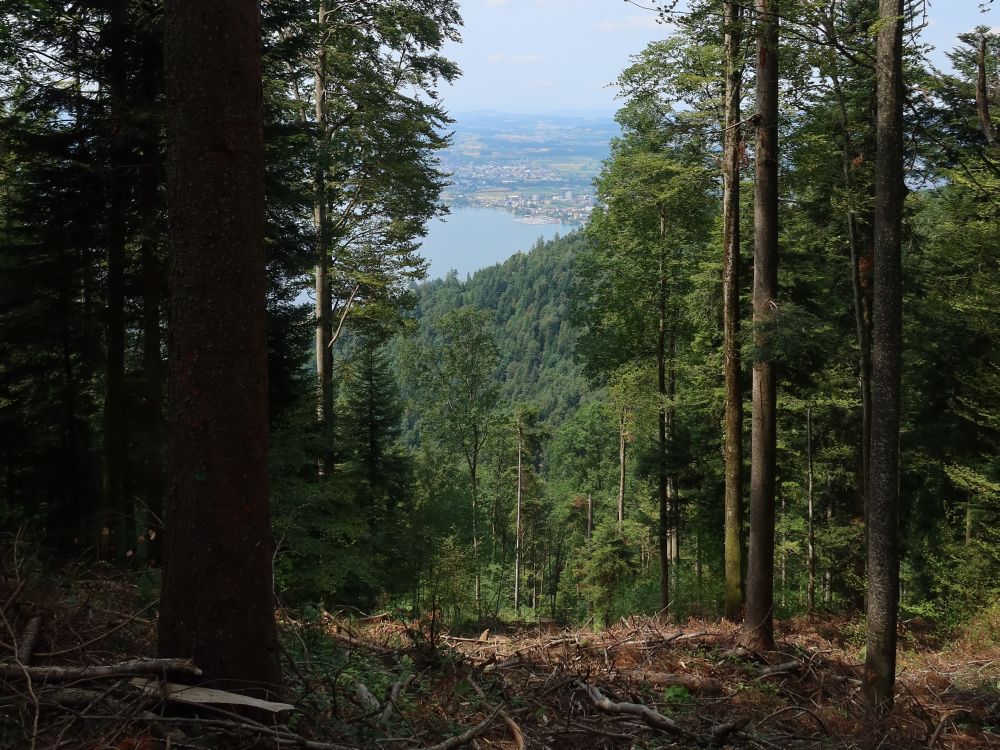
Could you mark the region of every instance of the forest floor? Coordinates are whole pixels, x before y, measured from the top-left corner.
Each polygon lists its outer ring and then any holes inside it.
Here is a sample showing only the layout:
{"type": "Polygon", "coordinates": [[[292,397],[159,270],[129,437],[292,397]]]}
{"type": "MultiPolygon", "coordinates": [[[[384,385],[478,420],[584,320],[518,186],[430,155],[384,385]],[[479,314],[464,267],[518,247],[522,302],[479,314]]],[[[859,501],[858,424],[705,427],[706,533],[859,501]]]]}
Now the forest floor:
{"type": "Polygon", "coordinates": [[[147,750],[154,748],[383,748],[387,750],[478,748],[793,748],[1000,748],[1000,624],[995,616],[944,644],[919,620],[901,626],[899,671],[895,707],[888,717],[877,721],[867,712],[860,693],[859,622],[827,615],[779,622],[777,650],[763,655],[739,649],[737,625],[697,620],[674,624],[635,616],[602,631],[517,626],[472,638],[437,633],[428,621],[399,620],[387,613],[365,618],[313,612],[309,622],[278,613],[288,681],[279,704],[258,702],[247,710],[232,693],[182,692],[163,676],[190,671],[190,664],[149,661],[155,652],[155,604],[128,578],[76,569],[57,576],[21,577],[20,571],[0,570],[0,747],[147,750]]]}

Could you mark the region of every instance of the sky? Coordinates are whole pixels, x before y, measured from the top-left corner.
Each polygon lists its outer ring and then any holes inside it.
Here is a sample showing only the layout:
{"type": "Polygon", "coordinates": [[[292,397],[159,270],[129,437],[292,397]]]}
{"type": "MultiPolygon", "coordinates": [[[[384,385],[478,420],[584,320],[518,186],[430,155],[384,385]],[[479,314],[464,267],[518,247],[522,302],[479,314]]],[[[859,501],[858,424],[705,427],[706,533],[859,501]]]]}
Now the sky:
{"type": "MultiPolygon", "coordinates": [[[[516,113],[594,112],[611,113],[618,108],[612,83],[631,57],[647,44],[671,33],[671,26],[657,24],[656,15],[624,0],[461,0],[464,23],[462,44],[450,45],[445,52],[463,69],[463,78],[443,91],[445,105],[453,114],[488,109],[516,113]]],[[[1000,2],[986,14],[979,13],[980,0],[929,0],[928,25],[921,38],[939,48],[930,60],[939,67],[948,68],[942,51],[954,47],[956,35],[981,24],[1000,29],[1000,2]]]]}

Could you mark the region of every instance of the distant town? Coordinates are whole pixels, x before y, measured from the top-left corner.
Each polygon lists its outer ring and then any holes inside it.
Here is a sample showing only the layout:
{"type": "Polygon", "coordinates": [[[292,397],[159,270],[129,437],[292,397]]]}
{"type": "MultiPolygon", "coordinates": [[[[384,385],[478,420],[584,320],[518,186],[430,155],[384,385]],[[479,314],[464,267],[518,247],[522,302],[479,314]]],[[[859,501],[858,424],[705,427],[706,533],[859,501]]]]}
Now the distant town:
{"type": "Polygon", "coordinates": [[[595,206],[594,177],[598,174],[602,160],[607,156],[608,140],[616,134],[616,127],[610,119],[575,117],[540,118],[492,113],[476,113],[458,118],[452,144],[442,159],[444,169],[451,174],[450,185],[443,197],[451,207],[473,207],[499,209],[513,213],[523,222],[533,224],[584,224],[595,206]]]}

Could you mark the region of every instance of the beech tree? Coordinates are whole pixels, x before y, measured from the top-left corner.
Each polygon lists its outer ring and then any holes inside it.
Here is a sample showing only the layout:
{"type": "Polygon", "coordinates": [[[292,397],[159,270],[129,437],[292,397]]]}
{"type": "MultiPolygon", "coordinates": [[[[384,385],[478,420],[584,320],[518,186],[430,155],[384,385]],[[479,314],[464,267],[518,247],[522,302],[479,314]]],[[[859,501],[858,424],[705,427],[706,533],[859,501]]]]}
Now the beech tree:
{"type": "Polygon", "coordinates": [[[263,150],[259,4],[251,0],[173,0],[166,5],[165,62],[168,108],[168,203],[172,260],[170,279],[169,495],[168,500],[166,557],[159,625],[159,651],[165,656],[194,658],[208,681],[228,681],[243,687],[275,686],[281,682],[272,597],[272,544],[268,498],[267,350],[264,247],[263,150]]]}

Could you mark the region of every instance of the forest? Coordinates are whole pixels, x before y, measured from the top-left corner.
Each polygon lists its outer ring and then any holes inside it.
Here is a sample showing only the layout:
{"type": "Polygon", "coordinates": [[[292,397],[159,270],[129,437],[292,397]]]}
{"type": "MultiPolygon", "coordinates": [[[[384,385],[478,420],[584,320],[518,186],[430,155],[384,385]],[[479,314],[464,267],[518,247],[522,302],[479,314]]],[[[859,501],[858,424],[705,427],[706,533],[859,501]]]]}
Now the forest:
{"type": "Polygon", "coordinates": [[[6,0],[0,17],[0,747],[530,748],[535,747],[956,748],[1000,746],[1000,145],[992,115],[1000,100],[1000,40],[992,2],[982,4],[983,24],[958,39],[946,73],[928,62],[925,4],[916,0],[693,0],[651,8],[665,34],[615,71],[620,109],[589,224],[466,278],[427,279],[421,246],[429,220],[447,215],[443,158],[453,121],[441,94],[462,72],[443,50],[462,34],[458,0],[6,0]]]}

